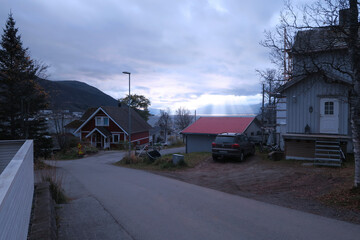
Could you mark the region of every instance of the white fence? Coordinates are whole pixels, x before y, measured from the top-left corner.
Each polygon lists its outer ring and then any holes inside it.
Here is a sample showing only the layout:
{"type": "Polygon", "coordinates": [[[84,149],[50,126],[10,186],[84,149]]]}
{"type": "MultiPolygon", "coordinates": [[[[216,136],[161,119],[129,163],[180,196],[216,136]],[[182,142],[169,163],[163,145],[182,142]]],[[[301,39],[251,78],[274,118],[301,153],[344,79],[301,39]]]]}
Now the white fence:
{"type": "MultiPolygon", "coordinates": [[[[34,187],[33,153],[33,140],[26,140],[19,149],[0,175],[0,239],[5,239],[9,240],[16,239],[26,239],[27,237],[31,211],[33,197],[34,187]]],[[[19,141],[12,141],[15,143],[19,144],[19,141]]]]}

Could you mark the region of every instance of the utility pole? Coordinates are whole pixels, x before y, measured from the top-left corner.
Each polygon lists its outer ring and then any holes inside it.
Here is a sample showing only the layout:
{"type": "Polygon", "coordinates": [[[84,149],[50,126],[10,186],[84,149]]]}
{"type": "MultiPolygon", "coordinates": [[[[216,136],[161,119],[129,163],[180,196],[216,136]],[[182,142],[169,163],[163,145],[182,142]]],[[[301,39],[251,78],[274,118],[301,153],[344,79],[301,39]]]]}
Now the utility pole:
{"type": "Polygon", "coordinates": [[[130,86],[130,77],[131,73],[129,72],[123,72],[123,74],[127,74],[129,77],[129,87],[128,104],[128,118],[129,124],[128,122],[129,126],[128,124],[129,128],[128,131],[129,139],[128,146],[129,150],[128,155],[129,153],[129,159],[131,156],[131,103],[130,86]]]}
{"type": "Polygon", "coordinates": [[[262,141],[260,147],[261,145],[261,152],[262,150],[262,145],[264,141],[264,100],[265,88],[265,84],[263,84],[262,89],[262,101],[261,116],[262,132],[262,141]]]}

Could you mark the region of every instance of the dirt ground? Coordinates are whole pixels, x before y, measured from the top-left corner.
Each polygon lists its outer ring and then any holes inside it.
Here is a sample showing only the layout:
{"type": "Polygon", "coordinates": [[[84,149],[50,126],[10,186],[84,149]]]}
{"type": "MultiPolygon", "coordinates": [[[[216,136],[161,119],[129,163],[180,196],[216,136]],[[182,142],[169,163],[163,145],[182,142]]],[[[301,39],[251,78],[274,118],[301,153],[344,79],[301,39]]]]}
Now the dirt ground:
{"type": "Polygon", "coordinates": [[[316,167],[296,161],[272,161],[259,154],[249,157],[243,162],[226,161],[224,162],[215,162],[210,158],[191,169],[161,172],[155,173],[165,176],[170,177],[190,183],[253,199],[324,216],[360,224],[360,199],[349,204],[345,201],[341,202],[348,193],[352,186],[354,177],[354,169],[353,164],[342,168],[316,167]]]}

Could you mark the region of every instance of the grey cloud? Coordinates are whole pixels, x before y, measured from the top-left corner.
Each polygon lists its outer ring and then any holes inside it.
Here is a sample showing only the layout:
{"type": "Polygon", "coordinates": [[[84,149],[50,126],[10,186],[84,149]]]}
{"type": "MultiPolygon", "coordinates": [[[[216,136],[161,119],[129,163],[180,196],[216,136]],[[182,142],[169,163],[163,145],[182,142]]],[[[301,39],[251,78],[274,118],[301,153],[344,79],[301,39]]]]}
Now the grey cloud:
{"type": "MultiPolygon", "coordinates": [[[[180,84],[192,86],[192,92],[172,93],[174,101],[186,99],[194,94],[199,96],[204,93],[210,93],[250,95],[256,94],[258,86],[257,77],[254,71],[268,63],[267,52],[257,43],[261,40],[264,27],[273,15],[279,11],[283,2],[282,0],[270,1],[263,0],[243,1],[234,0],[218,1],[226,11],[219,11],[206,0],[195,1],[191,0],[174,1],[160,0],[151,1],[139,0],[109,0],[105,2],[98,0],[75,1],[71,0],[55,1],[34,1],[6,0],[1,4],[0,15],[0,23],[3,27],[11,8],[20,31],[24,45],[29,47],[34,58],[39,59],[50,65],[50,79],[79,79],[90,82],[105,91],[113,90],[103,88],[112,84],[101,84],[126,70],[136,74],[161,76],[164,81],[175,81],[180,84]],[[233,82],[229,89],[212,89],[207,86],[207,73],[232,78],[233,82]],[[246,89],[238,88],[244,83],[253,82],[252,86],[246,84],[246,89]]],[[[146,79],[137,81],[137,89],[147,91],[152,85],[146,79]]],[[[119,82],[113,82],[117,86],[119,82]]]]}

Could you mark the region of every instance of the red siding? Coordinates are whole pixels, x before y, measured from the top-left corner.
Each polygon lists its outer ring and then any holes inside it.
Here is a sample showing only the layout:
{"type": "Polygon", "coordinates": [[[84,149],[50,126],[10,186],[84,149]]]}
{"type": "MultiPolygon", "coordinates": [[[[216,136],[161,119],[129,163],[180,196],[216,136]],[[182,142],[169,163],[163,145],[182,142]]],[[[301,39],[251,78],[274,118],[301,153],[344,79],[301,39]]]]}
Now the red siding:
{"type": "Polygon", "coordinates": [[[106,127],[110,132],[124,132],[120,129],[122,128],[119,128],[110,118],[109,120],[109,125],[110,126],[106,127]]]}
{"type": "Polygon", "coordinates": [[[85,138],[88,133],[89,132],[83,133],[82,131],[81,136],[82,141],[83,141],[87,140],[85,138]]]}
{"type": "Polygon", "coordinates": [[[90,131],[94,129],[95,125],[95,119],[93,118],[89,120],[81,129],[81,131],[90,131]]]}
{"type": "MultiPolygon", "coordinates": [[[[85,141],[85,136],[91,131],[95,128],[95,117],[100,116],[107,116],[101,111],[99,111],[96,115],[89,120],[82,128],[81,131],[89,131],[86,133],[82,133],[82,140],[85,141]]],[[[109,126],[105,126],[105,128],[109,130],[110,132],[123,133],[123,132],[109,117],[109,126]]],[[[120,141],[124,141],[123,134],[121,134],[120,137],[120,141]]]]}
{"type": "Polygon", "coordinates": [[[131,134],[131,140],[134,144],[138,141],[140,141],[140,145],[145,144],[149,142],[149,131],[144,131],[146,132],[143,132],[131,134]],[[138,140],[139,139],[141,140],[138,140]]]}

